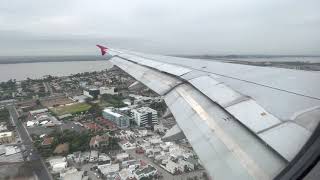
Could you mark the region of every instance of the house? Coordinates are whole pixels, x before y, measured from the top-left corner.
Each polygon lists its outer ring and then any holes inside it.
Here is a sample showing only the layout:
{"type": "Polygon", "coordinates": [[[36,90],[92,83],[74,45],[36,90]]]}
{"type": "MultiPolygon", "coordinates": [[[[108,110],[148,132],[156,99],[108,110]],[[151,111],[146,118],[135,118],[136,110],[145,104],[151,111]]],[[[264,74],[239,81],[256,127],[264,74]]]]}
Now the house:
{"type": "Polygon", "coordinates": [[[179,159],[178,162],[180,165],[184,167],[184,172],[189,171],[193,171],[195,168],[194,164],[191,163],[182,159],[179,159]]]}
{"type": "Polygon", "coordinates": [[[111,121],[108,120],[102,117],[97,117],[99,118],[95,118],[100,122],[101,125],[102,123],[102,126],[107,127],[111,130],[113,130],[117,129],[117,125],[111,121]]]}
{"type": "Polygon", "coordinates": [[[101,136],[97,135],[93,137],[92,137],[89,144],[90,148],[99,148],[101,146],[106,146],[109,140],[109,136],[105,135],[101,136]]]}
{"type": "Polygon", "coordinates": [[[103,175],[106,176],[110,173],[114,173],[119,171],[120,169],[120,168],[119,164],[110,164],[112,165],[108,164],[103,164],[105,165],[98,165],[98,168],[103,175]]]}
{"type": "Polygon", "coordinates": [[[62,178],[63,179],[66,175],[74,173],[78,171],[75,167],[69,167],[64,170],[60,172],[60,178],[62,178]]]}
{"type": "Polygon", "coordinates": [[[157,169],[152,166],[153,165],[149,165],[147,166],[146,166],[141,169],[139,169],[136,171],[134,173],[135,178],[139,180],[145,177],[145,178],[153,176],[157,173],[157,169]]]}
{"type": "Polygon", "coordinates": [[[128,169],[123,169],[119,172],[119,176],[121,180],[126,180],[130,179],[131,180],[135,178],[133,172],[128,169]]]}
{"type": "Polygon", "coordinates": [[[85,128],[91,131],[98,131],[102,130],[102,126],[101,128],[97,123],[85,123],[83,124],[85,128]]]}
{"type": "Polygon", "coordinates": [[[120,161],[121,161],[125,160],[129,158],[129,154],[125,153],[120,153],[116,155],[116,159],[120,161]]]}
{"type": "Polygon", "coordinates": [[[76,171],[78,172],[71,173],[66,175],[63,179],[64,180],[81,180],[88,179],[88,178],[83,176],[84,172],[85,171],[76,171]]]}
{"type": "Polygon", "coordinates": [[[52,142],[53,144],[54,137],[44,137],[44,138],[41,144],[43,146],[51,146],[52,142]]]}
{"type": "Polygon", "coordinates": [[[129,159],[121,162],[121,167],[124,168],[132,168],[134,169],[140,166],[140,162],[135,159],[129,159]]]}
{"type": "Polygon", "coordinates": [[[88,162],[90,158],[90,152],[82,152],[80,158],[80,162],[88,162]]]}
{"type": "Polygon", "coordinates": [[[80,163],[81,151],[76,151],[78,152],[75,152],[72,154],[67,155],[67,159],[69,160],[72,160],[77,163],[80,163]]]}
{"type": "Polygon", "coordinates": [[[118,143],[120,147],[124,150],[135,149],[136,147],[135,143],[131,143],[127,140],[123,140],[118,143]]]}
{"type": "Polygon", "coordinates": [[[4,124],[0,124],[0,132],[3,132],[8,130],[7,127],[8,126],[4,124]]]}
{"type": "Polygon", "coordinates": [[[98,158],[98,164],[111,164],[111,158],[106,154],[105,153],[101,153],[98,158]]]}
{"type": "Polygon", "coordinates": [[[90,153],[89,163],[90,162],[96,162],[98,159],[98,151],[92,150],[90,153]]]}
{"type": "Polygon", "coordinates": [[[38,125],[39,123],[40,122],[34,120],[32,121],[27,121],[27,127],[33,127],[34,125],[38,125]]]}
{"type": "Polygon", "coordinates": [[[155,136],[148,139],[148,141],[152,144],[154,145],[162,143],[162,141],[160,137],[155,136]]]}
{"type": "Polygon", "coordinates": [[[172,174],[175,174],[180,172],[184,172],[184,166],[181,164],[175,162],[171,160],[168,160],[167,164],[165,166],[165,170],[166,170],[172,174]]]}

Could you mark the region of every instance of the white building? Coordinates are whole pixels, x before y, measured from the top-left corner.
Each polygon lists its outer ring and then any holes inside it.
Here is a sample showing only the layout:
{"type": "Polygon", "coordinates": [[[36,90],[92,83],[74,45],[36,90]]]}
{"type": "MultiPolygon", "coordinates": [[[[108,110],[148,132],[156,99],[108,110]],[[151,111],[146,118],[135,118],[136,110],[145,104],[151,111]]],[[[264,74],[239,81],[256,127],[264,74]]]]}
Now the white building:
{"type": "Polygon", "coordinates": [[[131,111],[131,115],[134,120],[138,126],[144,127],[149,126],[155,126],[153,125],[158,124],[158,115],[157,111],[152,109],[148,107],[140,107],[142,108],[134,109],[131,111]]]}
{"type": "Polygon", "coordinates": [[[115,87],[100,87],[99,90],[100,90],[100,94],[109,94],[114,95],[119,93],[115,92],[115,87]]]}
{"type": "Polygon", "coordinates": [[[63,180],[78,180],[87,179],[89,178],[84,178],[84,171],[77,171],[75,172],[66,174],[63,178],[63,180]]]}
{"type": "Polygon", "coordinates": [[[100,162],[103,162],[105,164],[109,164],[107,163],[111,164],[111,159],[107,154],[103,153],[101,153],[98,158],[99,163],[100,162]]]}
{"type": "Polygon", "coordinates": [[[136,148],[136,144],[135,143],[131,143],[127,140],[122,140],[124,141],[121,141],[118,143],[120,147],[124,150],[135,149],[136,148]]]}
{"type": "Polygon", "coordinates": [[[121,180],[133,179],[134,177],[135,176],[131,173],[133,172],[128,169],[123,169],[119,172],[119,176],[121,180]]]}
{"type": "Polygon", "coordinates": [[[11,143],[15,141],[15,136],[14,132],[10,131],[6,132],[1,132],[0,135],[0,143],[11,143]]]}
{"type": "Polygon", "coordinates": [[[90,154],[89,162],[96,162],[98,159],[98,151],[92,150],[90,154]]]}
{"type": "Polygon", "coordinates": [[[53,157],[48,160],[48,161],[53,172],[58,173],[56,172],[60,172],[66,169],[67,167],[67,162],[65,157],[53,157]]]}
{"type": "Polygon", "coordinates": [[[129,127],[130,123],[129,117],[125,115],[120,114],[112,111],[112,109],[107,108],[103,110],[103,114],[102,112],[104,118],[113,122],[120,128],[125,128],[129,127]]]}
{"type": "Polygon", "coordinates": [[[139,180],[144,177],[154,176],[157,172],[156,168],[155,168],[151,165],[149,165],[141,169],[138,169],[137,172],[136,170],[134,174],[135,178],[139,180]]]}
{"type": "Polygon", "coordinates": [[[111,164],[113,165],[107,164],[103,164],[105,165],[98,165],[98,168],[103,175],[106,176],[110,173],[114,173],[119,171],[120,169],[120,165],[118,164],[111,164]]]}
{"type": "Polygon", "coordinates": [[[129,154],[125,153],[119,153],[121,154],[117,154],[116,157],[117,160],[122,161],[129,158],[129,154]]]}
{"type": "Polygon", "coordinates": [[[78,95],[80,96],[75,96],[74,95],[73,100],[78,102],[81,103],[86,102],[86,101],[88,98],[88,96],[84,95],[78,95]]]}
{"type": "Polygon", "coordinates": [[[170,160],[169,160],[166,165],[165,168],[166,170],[172,174],[173,174],[179,171],[182,172],[184,172],[184,166],[182,164],[176,163],[170,160]]]}
{"type": "Polygon", "coordinates": [[[186,167],[187,168],[191,171],[193,171],[195,167],[194,168],[194,164],[191,163],[182,159],[179,159],[178,163],[182,166],[184,167],[184,172],[186,167]]]}

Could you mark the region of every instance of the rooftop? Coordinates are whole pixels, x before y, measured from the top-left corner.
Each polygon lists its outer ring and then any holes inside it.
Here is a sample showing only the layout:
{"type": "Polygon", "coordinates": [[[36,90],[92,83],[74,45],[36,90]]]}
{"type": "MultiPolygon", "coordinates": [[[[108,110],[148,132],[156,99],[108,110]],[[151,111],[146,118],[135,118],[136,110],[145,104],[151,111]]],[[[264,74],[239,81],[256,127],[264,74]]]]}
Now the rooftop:
{"type": "Polygon", "coordinates": [[[46,108],[43,109],[40,109],[32,111],[30,111],[28,112],[32,115],[41,113],[46,112],[49,110],[46,108]]]}
{"type": "Polygon", "coordinates": [[[13,135],[13,132],[11,131],[9,132],[2,132],[0,133],[0,137],[8,137],[13,135]]]}
{"type": "Polygon", "coordinates": [[[156,114],[157,111],[149,107],[142,107],[135,110],[140,113],[152,112],[155,112],[156,114]]]}
{"type": "Polygon", "coordinates": [[[151,172],[156,170],[152,165],[148,165],[148,166],[140,170],[137,170],[135,173],[138,175],[143,174],[147,174],[151,172]]]}
{"type": "Polygon", "coordinates": [[[48,137],[44,138],[44,139],[42,143],[42,145],[45,145],[43,146],[47,145],[51,145],[54,139],[53,137],[48,137]]]}
{"type": "Polygon", "coordinates": [[[103,110],[105,112],[116,117],[120,117],[123,115],[113,112],[111,109],[107,108],[103,110]]]}

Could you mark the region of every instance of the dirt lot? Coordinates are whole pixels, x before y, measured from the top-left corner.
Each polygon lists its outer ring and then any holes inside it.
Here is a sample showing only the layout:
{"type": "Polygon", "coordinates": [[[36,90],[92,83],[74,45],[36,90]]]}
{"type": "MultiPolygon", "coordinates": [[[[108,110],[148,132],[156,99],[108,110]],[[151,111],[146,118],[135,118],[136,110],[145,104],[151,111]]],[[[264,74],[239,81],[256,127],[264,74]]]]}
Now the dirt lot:
{"type": "Polygon", "coordinates": [[[41,100],[41,104],[46,107],[48,108],[50,107],[62,105],[73,103],[73,101],[72,100],[65,97],[58,97],[54,98],[45,100],[41,100]]]}

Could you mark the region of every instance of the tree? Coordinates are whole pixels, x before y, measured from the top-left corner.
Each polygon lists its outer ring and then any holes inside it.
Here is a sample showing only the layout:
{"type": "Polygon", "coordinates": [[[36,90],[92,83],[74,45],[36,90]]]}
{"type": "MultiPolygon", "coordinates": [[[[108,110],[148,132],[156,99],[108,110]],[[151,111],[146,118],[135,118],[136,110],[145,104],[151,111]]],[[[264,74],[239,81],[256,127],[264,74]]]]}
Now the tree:
{"type": "Polygon", "coordinates": [[[101,116],[102,114],[102,110],[99,105],[95,103],[91,103],[91,107],[88,111],[88,112],[97,116],[101,116]]]}
{"type": "Polygon", "coordinates": [[[41,103],[39,99],[38,100],[37,98],[36,103],[38,106],[42,104],[41,103]]]}

